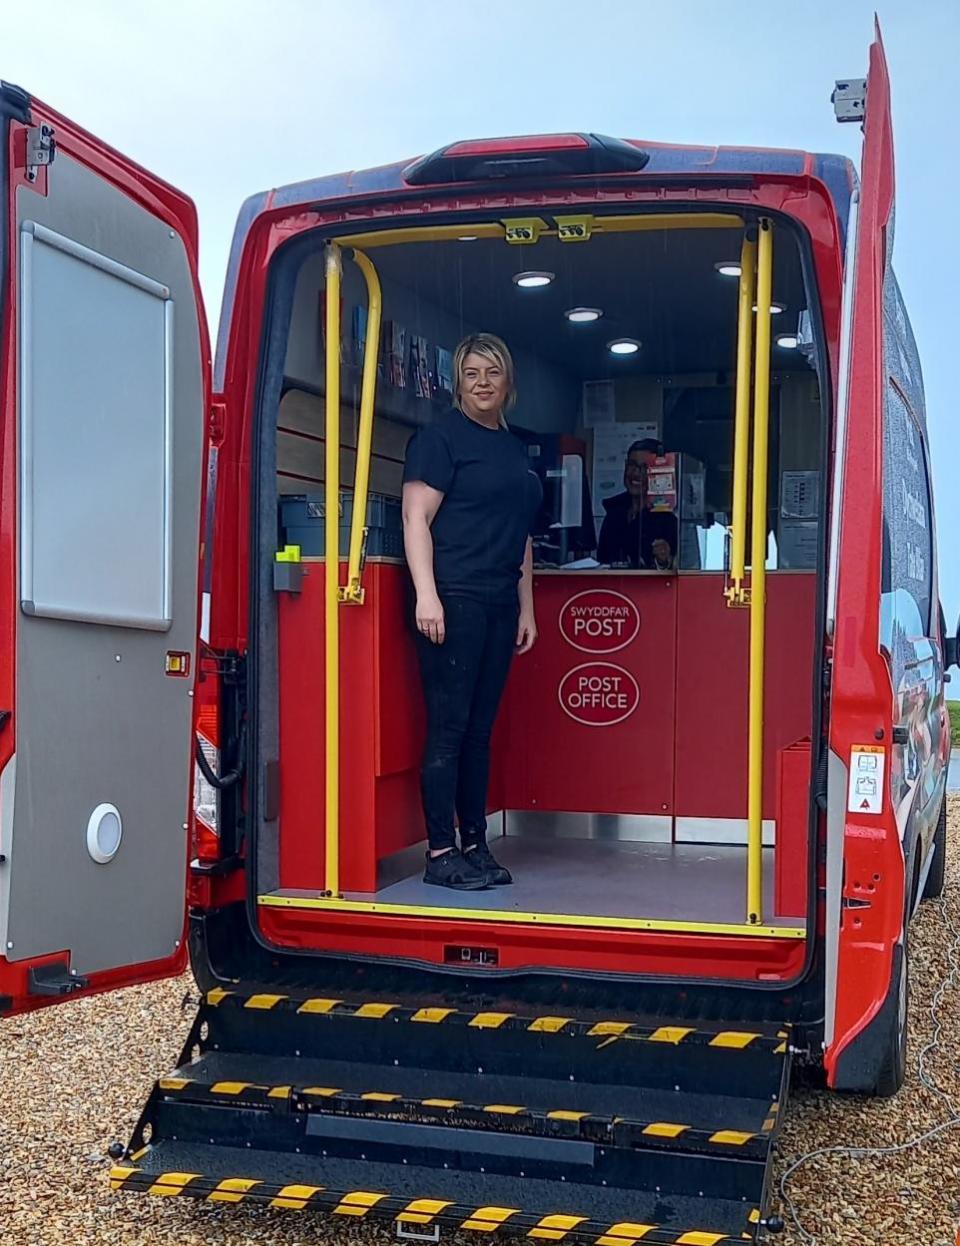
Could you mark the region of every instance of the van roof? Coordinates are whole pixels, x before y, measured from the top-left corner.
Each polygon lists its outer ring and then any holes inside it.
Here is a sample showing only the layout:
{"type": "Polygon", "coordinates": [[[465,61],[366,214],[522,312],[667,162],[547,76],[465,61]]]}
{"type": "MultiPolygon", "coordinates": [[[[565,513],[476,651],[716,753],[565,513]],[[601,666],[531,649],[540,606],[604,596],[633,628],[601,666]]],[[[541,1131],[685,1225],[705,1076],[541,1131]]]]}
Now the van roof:
{"type": "MultiPolygon", "coordinates": [[[[811,175],[825,181],[837,203],[838,213],[845,218],[851,190],[857,181],[853,163],[843,156],[786,149],[743,147],[675,145],[629,140],[630,144],[646,152],[650,158],[641,175],[645,178],[684,175],[754,175],[758,174],[811,175]]],[[[405,191],[410,188],[402,175],[420,156],[396,163],[363,170],[339,173],[283,186],[253,197],[272,208],[405,191]]]]}
{"type": "MultiPolygon", "coordinates": [[[[627,140],[650,156],[640,178],[653,180],[679,177],[728,177],[766,175],[805,176],[815,177],[826,185],[834,205],[843,243],[852,193],[859,179],[850,159],[841,155],[772,148],[679,145],[627,140]]],[[[411,187],[402,175],[419,156],[395,163],[363,170],[338,173],[290,184],[253,195],[243,203],[236,224],[230,252],[217,340],[214,385],[219,390],[224,380],[225,353],[240,258],[247,234],[260,214],[277,209],[312,206],[405,193],[415,189],[422,196],[430,187],[411,187]]],[[[454,186],[447,184],[436,189],[450,193],[454,186]]]]}

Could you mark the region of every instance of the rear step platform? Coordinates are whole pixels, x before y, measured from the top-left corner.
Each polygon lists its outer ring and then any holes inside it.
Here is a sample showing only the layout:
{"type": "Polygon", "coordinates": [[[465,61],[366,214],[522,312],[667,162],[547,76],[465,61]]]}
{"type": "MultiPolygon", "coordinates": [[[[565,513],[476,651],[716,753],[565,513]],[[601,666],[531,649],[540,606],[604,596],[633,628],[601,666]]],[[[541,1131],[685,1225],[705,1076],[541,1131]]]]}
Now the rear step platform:
{"type": "Polygon", "coordinates": [[[518,1233],[535,1239],[617,1246],[722,1246],[755,1241],[765,1226],[769,1158],[787,1094],[790,1057],[789,1032],[772,1027],[738,1028],[587,1015],[549,1016],[399,1004],[388,1001],[231,992],[218,988],[205,995],[177,1069],[157,1081],[122,1161],[111,1170],[112,1188],[225,1202],[255,1201],[276,1207],[393,1221],[399,1235],[438,1240],[442,1228],[518,1233]]]}

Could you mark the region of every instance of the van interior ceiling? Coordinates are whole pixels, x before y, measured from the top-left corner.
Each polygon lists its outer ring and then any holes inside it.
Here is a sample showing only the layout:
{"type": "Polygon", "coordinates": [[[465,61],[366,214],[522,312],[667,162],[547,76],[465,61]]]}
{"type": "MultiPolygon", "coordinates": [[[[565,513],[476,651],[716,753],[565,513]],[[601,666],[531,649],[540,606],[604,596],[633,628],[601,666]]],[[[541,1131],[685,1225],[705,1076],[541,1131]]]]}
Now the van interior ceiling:
{"type": "MultiPolygon", "coordinates": [[[[733,216],[692,227],[623,228],[571,243],[549,235],[522,246],[460,228],[456,237],[370,246],[382,290],[382,317],[370,472],[364,608],[340,613],[339,835],[333,887],[324,814],[324,521],[326,352],[340,335],[341,557],[355,472],[368,297],[363,274],[344,247],[339,332],[325,323],[325,238],[297,261],[274,444],[263,457],[260,554],[301,560],[295,583],[261,574],[260,643],[272,633],[272,656],[260,655],[257,704],[263,785],[259,798],[256,887],[260,906],[330,905],[339,909],[456,916],[616,928],[751,932],[747,919],[749,611],[729,601],[742,220],[733,216]],[[411,637],[399,510],[404,452],[411,434],[452,404],[452,350],[473,330],[497,333],[514,353],[519,397],[509,425],[524,441],[546,491],[535,534],[535,600],[541,639],[530,654],[514,662],[493,741],[489,840],[516,880],[511,887],[441,896],[421,882],[425,843],[418,791],[424,715],[411,637]],[[622,491],[624,450],[637,439],[650,441],[648,488],[664,460],[672,471],[663,501],[678,517],[675,565],[667,572],[596,566],[604,497],[622,491]],[[549,275],[540,286],[517,282],[521,273],[549,275]]],[[[808,909],[809,793],[825,444],[813,315],[798,239],[778,222],[773,232],[762,765],[762,905],[754,931],[803,939],[808,909]]],[[[274,412],[266,412],[261,448],[272,435],[274,412]]],[[[750,505],[743,516],[749,565],[750,505]]]]}

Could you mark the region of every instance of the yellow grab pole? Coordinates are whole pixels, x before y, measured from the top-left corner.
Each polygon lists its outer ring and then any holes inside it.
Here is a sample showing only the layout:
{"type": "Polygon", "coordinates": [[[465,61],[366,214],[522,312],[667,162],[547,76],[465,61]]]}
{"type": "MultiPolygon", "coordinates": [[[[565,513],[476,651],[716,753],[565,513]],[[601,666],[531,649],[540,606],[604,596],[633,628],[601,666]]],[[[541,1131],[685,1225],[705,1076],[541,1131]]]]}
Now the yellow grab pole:
{"type": "Polygon", "coordinates": [[[745,553],[747,514],[747,485],[750,425],[751,375],[757,241],[748,233],[744,238],[741,249],[741,271],[739,283],[735,408],[731,561],[731,582],[726,594],[729,605],[742,605],[744,600],[745,553]]]}
{"type": "Polygon", "coordinates": [[[772,268],[773,252],[772,222],[762,218],[759,229],[757,280],[756,345],[754,387],[754,417],[750,602],[748,787],[748,839],[747,924],[759,924],[762,920],[763,900],[762,823],[764,704],[765,580],[767,544],[767,474],[768,470],[772,268]]]}
{"type": "Polygon", "coordinates": [[[345,601],[357,604],[363,603],[362,572],[361,564],[368,498],[382,305],[381,287],[375,267],[369,258],[360,251],[353,250],[353,259],[360,269],[366,281],[368,300],[367,328],[364,354],[354,493],[349,552],[347,583],[343,596],[345,601]]]}
{"type": "Polygon", "coordinates": [[[324,562],[325,634],[325,891],[334,896],[339,895],[339,512],[341,287],[342,265],[340,248],[328,243],[325,260],[326,295],[325,492],[325,558],[324,562]]]}

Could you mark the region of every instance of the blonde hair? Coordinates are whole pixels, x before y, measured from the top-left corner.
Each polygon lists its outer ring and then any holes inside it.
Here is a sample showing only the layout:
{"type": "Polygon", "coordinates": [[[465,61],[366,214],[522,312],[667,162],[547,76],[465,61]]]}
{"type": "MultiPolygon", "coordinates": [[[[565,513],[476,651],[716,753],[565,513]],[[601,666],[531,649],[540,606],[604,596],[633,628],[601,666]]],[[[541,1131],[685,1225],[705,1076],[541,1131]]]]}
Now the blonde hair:
{"type": "Polygon", "coordinates": [[[471,354],[477,354],[495,363],[503,369],[507,382],[508,391],[504,406],[500,414],[500,423],[506,428],[505,414],[514,407],[517,397],[514,363],[509,349],[504,341],[497,336],[489,333],[470,334],[462,340],[455,350],[453,364],[454,388],[454,406],[461,411],[461,388],[464,365],[467,357],[471,354]]]}

